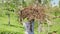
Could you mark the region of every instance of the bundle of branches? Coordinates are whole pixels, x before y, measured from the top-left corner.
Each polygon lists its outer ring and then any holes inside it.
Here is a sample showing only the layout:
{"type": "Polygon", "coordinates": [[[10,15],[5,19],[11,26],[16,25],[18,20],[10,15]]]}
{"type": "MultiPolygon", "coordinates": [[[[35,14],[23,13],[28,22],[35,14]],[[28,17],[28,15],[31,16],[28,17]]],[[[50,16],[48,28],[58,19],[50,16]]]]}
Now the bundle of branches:
{"type": "MultiPolygon", "coordinates": [[[[26,17],[28,21],[37,20],[38,22],[38,31],[40,32],[42,29],[43,31],[42,26],[43,24],[42,23],[48,22],[46,21],[51,22],[49,21],[48,20],[49,16],[50,15],[45,14],[47,13],[46,9],[47,10],[49,9],[45,6],[39,5],[31,5],[27,7],[26,7],[20,11],[19,10],[20,22],[22,25],[22,19],[23,21],[26,17]],[[46,20],[46,18],[47,18],[47,19],[46,20]]],[[[49,24],[51,23],[46,23],[48,24],[48,31],[49,29],[49,24]]],[[[32,23],[31,21],[30,23],[32,23]]]]}
{"type": "Polygon", "coordinates": [[[32,19],[36,20],[40,20],[41,21],[45,20],[46,16],[45,11],[45,7],[40,5],[35,5],[37,6],[33,5],[31,6],[25,7],[25,8],[21,10],[19,15],[20,17],[21,22],[23,18],[24,19],[27,18],[28,20],[32,20],[32,19]]]}

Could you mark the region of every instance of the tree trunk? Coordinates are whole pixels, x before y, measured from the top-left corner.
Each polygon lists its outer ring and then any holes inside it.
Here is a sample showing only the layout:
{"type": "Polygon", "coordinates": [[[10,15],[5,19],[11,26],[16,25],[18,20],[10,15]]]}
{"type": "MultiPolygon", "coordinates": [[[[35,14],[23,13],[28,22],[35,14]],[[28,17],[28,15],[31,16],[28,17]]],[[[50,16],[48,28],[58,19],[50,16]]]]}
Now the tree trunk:
{"type": "Polygon", "coordinates": [[[24,22],[23,25],[25,28],[25,34],[34,34],[34,22],[24,22]]]}
{"type": "Polygon", "coordinates": [[[42,24],[39,20],[38,22],[38,34],[40,34],[42,31],[42,24]]]}
{"type": "Polygon", "coordinates": [[[10,14],[8,14],[8,25],[10,25],[10,14]]]}

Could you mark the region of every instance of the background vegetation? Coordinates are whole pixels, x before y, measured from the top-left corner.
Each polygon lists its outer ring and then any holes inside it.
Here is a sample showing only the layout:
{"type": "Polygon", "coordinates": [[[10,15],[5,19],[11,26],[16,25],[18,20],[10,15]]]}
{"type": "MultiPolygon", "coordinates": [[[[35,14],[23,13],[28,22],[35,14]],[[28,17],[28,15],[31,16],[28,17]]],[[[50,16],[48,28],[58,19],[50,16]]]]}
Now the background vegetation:
{"type": "MultiPolygon", "coordinates": [[[[24,28],[19,22],[18,17],[18,13],[17,15],[18,11],[19,10],[23,9],[23,7],[25,7],[29,6],[29,5],[34,3],[36,1],[34,0],[0,0],[0,34],[24,34],[24,28]],[[9,20],[9,18],[10,18],[10,19],[9,20]],[[10,22],[10,23],[9,24],[9,22],[10,22]]],[[[49,10],[47,11],[50,11],[46,14],[53,16],[60,16],[60,0],[59,2],[59,6],[52,7],[50,3],[51,3],[52,0],[51,1],[47,0],[44,0],[46,1],[42,1],[44,2],[43,5],[47,5],[48,8],[49,6],[49,10]]],[[[60,18],[54,18],[56,19],[51,19],[51,22],[52,20],[54,24],[50,27],[50,31],[49,32],[57,31],[57,34],[60,34],[60,18]]],[[[35,34],[37,34],[37,24],[35,22],[35,28],[34,26],[35,30],[35,34]]]]}

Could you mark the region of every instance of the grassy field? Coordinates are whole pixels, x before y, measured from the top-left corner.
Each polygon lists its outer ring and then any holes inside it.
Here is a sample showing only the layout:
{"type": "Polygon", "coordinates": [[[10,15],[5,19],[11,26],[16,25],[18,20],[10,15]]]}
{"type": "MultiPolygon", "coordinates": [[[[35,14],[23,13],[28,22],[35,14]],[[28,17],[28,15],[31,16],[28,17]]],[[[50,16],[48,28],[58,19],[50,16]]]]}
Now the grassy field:
{"type": "Polygon", "coordinates": [[[11,16],[10,21],[11,22],[9,26],[8,23],[8,17],[6,16],[4,17],[0,17],[0,34],[9,34],[7,33],[12,34],[23,34],[24,32],[24,27],[19,23],[18,23],[17,19],[13,16],[11,16]]]}
{"type": "MultiPolygon", "coordinates": [[[[8,23],[8,17],[6,16],[2,17],[0,17],[0,34],[24,34],[24,27],[17,21],[17,17],[15,16],[11,16],[10,18],[10,22],[11,22],[9,26],[8,23]]],[[[53,20],[55,24],[53,24],[50,28],[50,32],[57,31],[57,34],[60,34],[60,18],[57,18],[53,20]]],[[[37,34],[37,26],[35,27],[36,29],[35,30],[35,34],[37,34]]]]}

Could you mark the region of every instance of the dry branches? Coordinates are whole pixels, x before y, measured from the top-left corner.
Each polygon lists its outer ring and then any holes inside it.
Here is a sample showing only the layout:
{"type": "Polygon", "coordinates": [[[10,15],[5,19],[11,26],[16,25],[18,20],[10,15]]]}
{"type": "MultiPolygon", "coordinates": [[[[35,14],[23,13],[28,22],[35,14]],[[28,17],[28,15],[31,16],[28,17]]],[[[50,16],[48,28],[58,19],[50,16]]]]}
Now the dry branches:
{"type": "Polygon", "coordinates": [[[27,20],[37,19],[43,21],[44,20],[46,15],[45,14],[44,7],[39,5],[35,6],[31,6],[27,7],[20,11],[20,18],[24,19],[27,18],[29,19],[27,20]]]}

